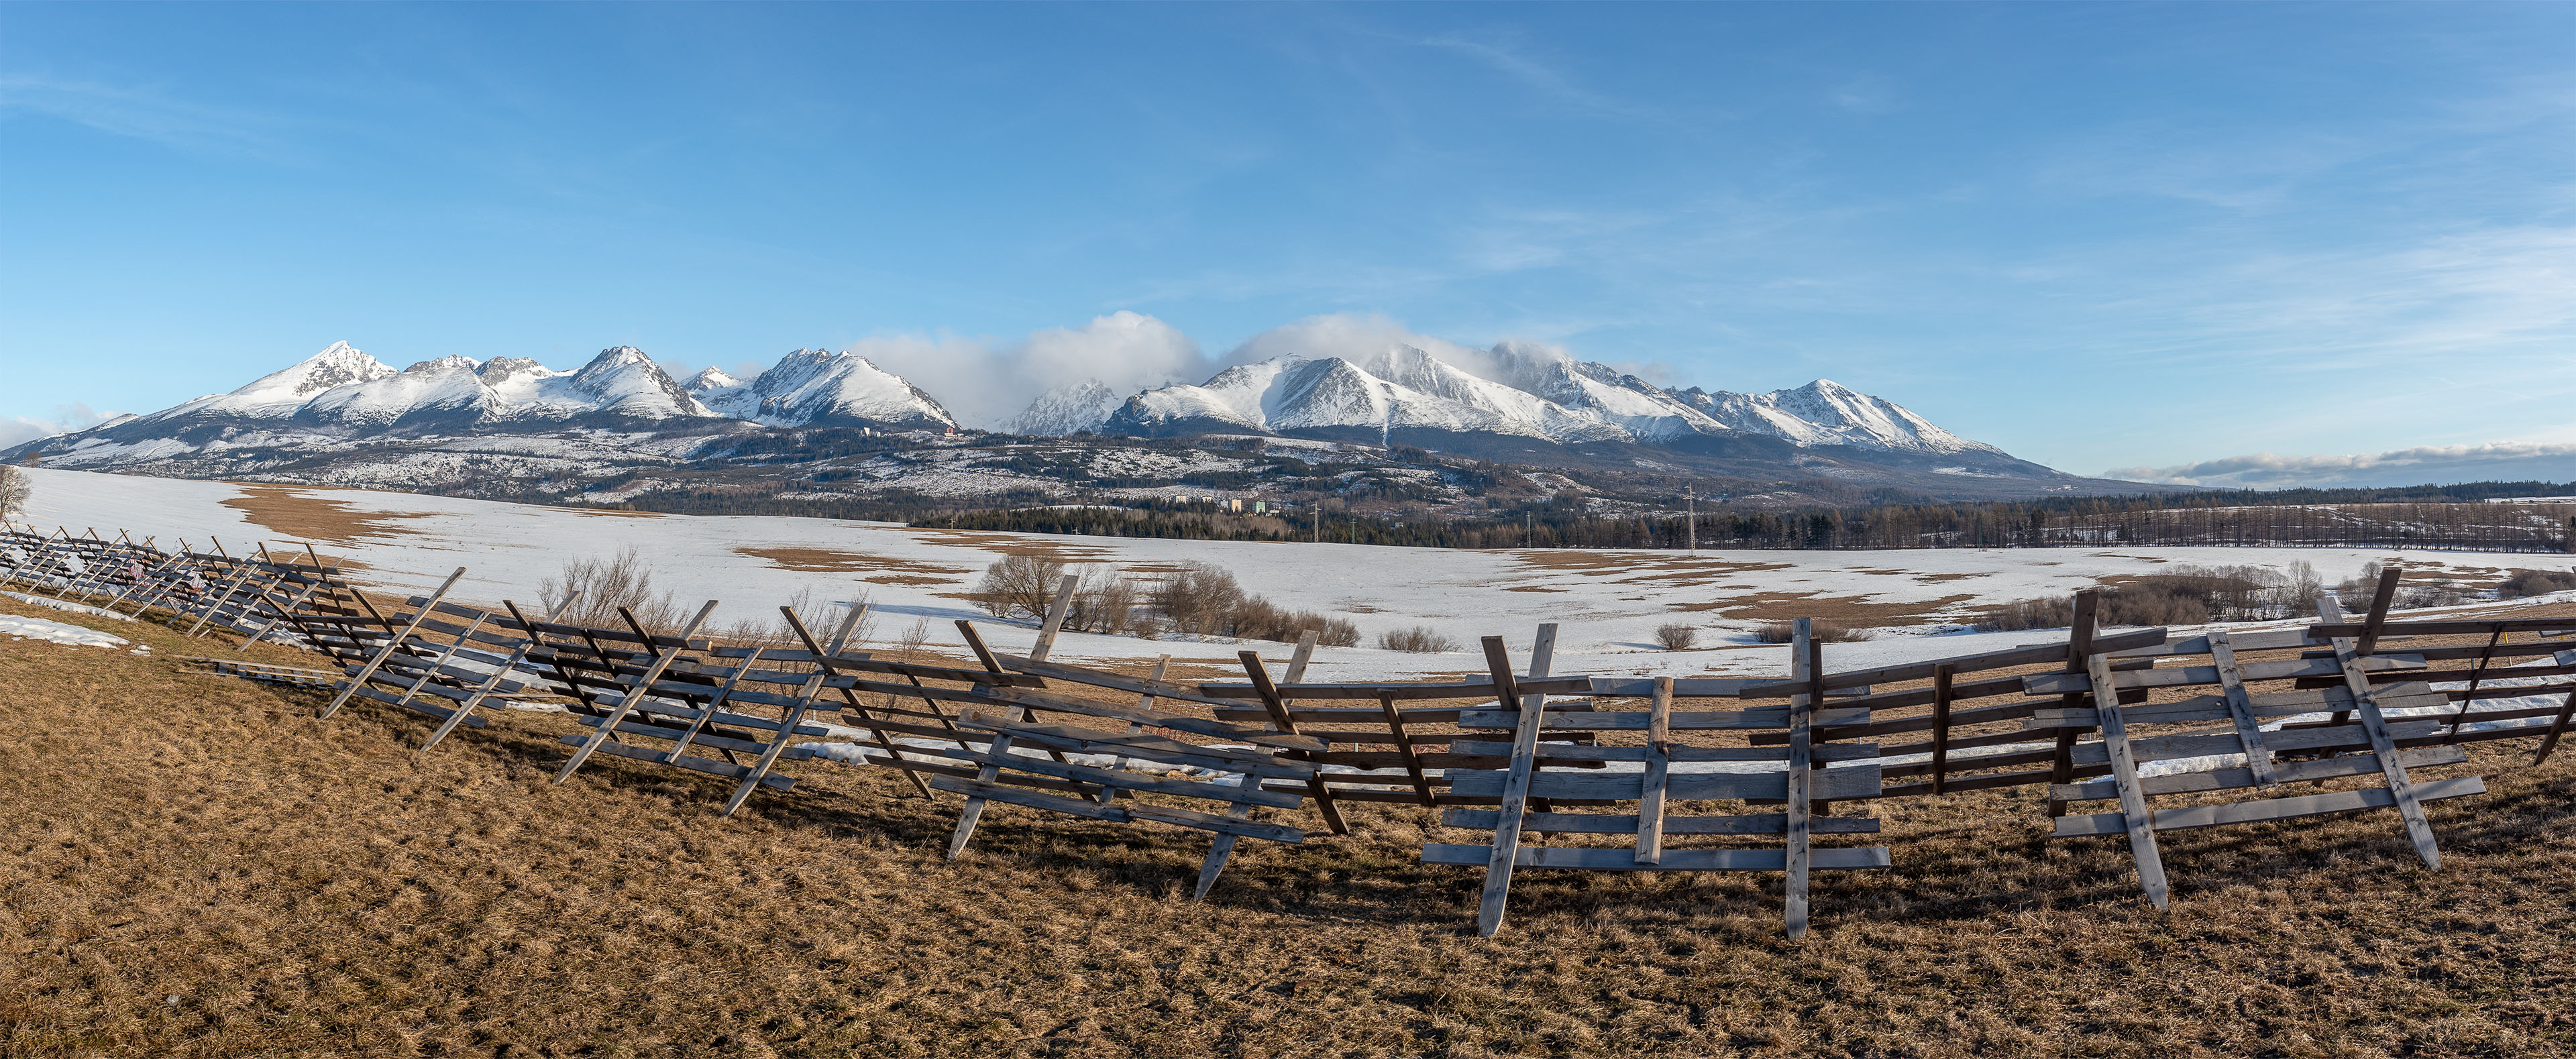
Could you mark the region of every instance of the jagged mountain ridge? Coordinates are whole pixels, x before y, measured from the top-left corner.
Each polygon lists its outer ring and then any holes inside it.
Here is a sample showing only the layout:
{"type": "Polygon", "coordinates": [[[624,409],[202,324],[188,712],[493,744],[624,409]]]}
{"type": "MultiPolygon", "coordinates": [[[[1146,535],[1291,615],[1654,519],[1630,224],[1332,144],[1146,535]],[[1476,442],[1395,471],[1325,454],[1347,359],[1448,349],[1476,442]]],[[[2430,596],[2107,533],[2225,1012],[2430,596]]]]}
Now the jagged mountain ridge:
{"type": "MultiPolygon", "coordinates": [[[[22,445],[0,459],[38,455],[60,466],[208,477],[471,481],[493,476],[560,483],[617,477],[612,465],[710,469],[781,452],[806,460],[849,442],[807,430],[862,427],[945,436],[960,426],[933,395],[854,353],[799,348],[747,380],[711,367],[680,383],[635,347],[608,348],[574,372],[554,371],[528,358],[444,356],[397,370],[341,342],[232,392],[22,445]]],[[[1147,448],[1194,436],[1254,435],[1319,442],[1417,446],[1456,457],[1535,467],[1861,483],[1953,496],[2103,489],[1957,436],[1897,404],[1825,381],[1761,394],[1663,388],[1603,364],[1574,361],[1549,349],[1502,344],[1488,351],[1451,351],[1465,365],[1395,342],[1370,355],[1277,357],[1227,368],[1199,385],[1164,385],[1125,395],[1092,378],[1046,393],[1003,427],[1007,434],[1060,437],[1089,431],[1104,445],[1124,436],[1147,448]]]]}
{"type": "Polygon", "coordinates": [[[1203,384],[1165,386],[1131,397],[1095,429],[1102,433],[1157,437],[1230,431],[1325,436],[1377,433],[1381,439],[1441,432],[1522,437],[1559,444],[1610,442],[1671,444],[1699,438],[1764,437],[1799,447],[1844,446],[1929,455],[2004,455],[1993,447],[1959,437],[1891,401],[1858,393],[1828,380],[1763,394],[1666,389],[1600,364],[1537,356],[1507,344],[1495,348],[1494,379],[1468,372],[1413,346],[1399,345],[1371,358],[1281,358],[1228,368],[1203,384]]]}

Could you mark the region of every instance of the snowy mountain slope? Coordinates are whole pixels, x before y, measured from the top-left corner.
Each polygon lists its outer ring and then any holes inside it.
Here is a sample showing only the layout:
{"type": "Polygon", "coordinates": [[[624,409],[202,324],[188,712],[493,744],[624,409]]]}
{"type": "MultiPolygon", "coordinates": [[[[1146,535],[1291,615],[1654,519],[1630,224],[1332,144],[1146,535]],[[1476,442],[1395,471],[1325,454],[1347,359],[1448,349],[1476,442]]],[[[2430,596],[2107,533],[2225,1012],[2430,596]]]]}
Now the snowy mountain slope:
{"type": "Polygon", "coordinates": [[[1829,380],[1818,380],[1802,387],[1761,394],[1707,393],[1695,387],[1673,394],[1716,421],[1738,431],[1782,438],[1800,446],[1849,445],[1893,451],[1947,454],[1973,451],[2000,454],[2000,449],[1962,438],[1885,399],[1858,393],[1829,380]]]}
{"type": "Polygon", "coordinates": [[[1797,447],[1842,446],[1909,454],[2000,453],[1997,449],[1958,437],[1894,403],[1821,380],[1799,388],[1760,394],[1665,389],[1597,363],[1580,362],[1507,344],[1494,347],[1486,378],[1402,344],[1359,359],[1285,357],[1229,368],[1203,384],[1166,386],[1131,397],[1099,430],[1148,437],[1234,431],[1280,433],[1437,431],[1533,438],[1563,444],[1616,441],[1666,445],[1692,439],[1743,436],[1779,439],[1797,447]]]}
{"type": "MultiPolygon", "coordinates": [[[[526,492],[587,488],[579,482],[631,479],[635,473],[726,475],[736,466],[807,465],[881,443],[807,430],[857,427],[948,436],[958,424],[935,397],[858,354],[798,348],[747,380],[711,367],[680,383],[635,347],[611,347],[569,373],[520,357],[438,357],[397,370],[343,343],[235,390],[0,451],[0,461],[37,454],[59,466],[173,475],[526,492]]],[[[1666,389],[1603,364],[1577,361],[1550,347],[1503,343],[1484,351],[1392,340],[1342,344],[1338,353],[1295,352],[1224,369],[1200,385],[1166,385],[1125,396],[1094,378],[1046,392],[1006,426],[1015,435],[1098,434],[1078,444],[1161,452],[1188,436],[1254,434],[1357,451],[1411,445],[1445,456],[1543,469],[1646,475],[1720,475],[1749,482],[1832,481],[1840,487],[1895,488],[1939,496],[2017,496],[2102,488],[1959,437],[1898,405],[1827,381],[1761,394],[1666,389]]],[[[1016,458],[1014,474],[1060,475],[1064,486],[1140,475],[1035,456],[1016,458]]],[[[858,481],[842,469],[792,490],[802,497],[820,482],[858,481]]],[[[1049,489],[993,478],[996,491],[1049,489]]],[[[953,494],[886,479],[883,488],[953,494]]]]}
{"type": "Polygon", "coordinates": [[[1124,404],[1124,398],[1099,380],[1092,379],[1046,391],[1033,400],[1026,410],[1006,423],[1002,429],[1010,433],[1045,436],[1063,436],[1086,430],[1097,431],[1124,404]]]}
{"type": "Polygon", "coordinates": [[[718,414],[778,426],[865,426],[896,430],[956,428],[957,422],[938,401],[906,380],[853,353],[798,348],[746,384],[712,368],[693,379],[689,389],[718,414]]]}

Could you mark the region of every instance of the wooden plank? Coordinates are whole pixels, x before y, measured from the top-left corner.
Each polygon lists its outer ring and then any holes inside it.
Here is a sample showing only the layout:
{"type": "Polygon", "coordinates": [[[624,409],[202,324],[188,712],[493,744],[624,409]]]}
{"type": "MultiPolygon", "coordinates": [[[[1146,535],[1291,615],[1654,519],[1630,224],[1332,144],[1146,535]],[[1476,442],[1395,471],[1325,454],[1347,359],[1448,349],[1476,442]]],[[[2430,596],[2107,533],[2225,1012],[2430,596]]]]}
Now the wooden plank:
{"type": "MultiPolygon", "coordinates": [[[[1194,888],[1193,900],[1203,900],[1228,861],[1236,843],[1238,832],[1225,831],[1216,835],[1206,856],[1194,888]]],[[[1317,632],[1310,630],[1301,636],[1283,676],[1291,682],[1301,680],[1310,661],[1318,641],[1317,632]]],[[[1254,809],[1250,803],[1237,803],[1227,815],[1240,820],[1249,820],[1254,809]]],[[[1238,776],[1238,786],[1246,790],[1258,790],[1260,781],[1254,773],[1246,772],[1238,776]]],[[[1277,704],[1281,715],[1293,718],[1288,701],[1280,700],[1277,704]]]]}
{"type": "Polygon", "coordinates": [[[1806,679],[1805,692],[1790,697],[1790,745],[1786,767],[1787,823],[1785,834],[1785,859],[1784,912],[1785,932],[1792,940],[1804,937],[1807,928],[1810,857],[1810,822],[1813,798],[1812,740],[1814,715],[1826,692],[1820,645],[1813,636],[1812,618],[1797,618],[1793,624],[1793,676],[1806,679]]]}
{"type": "MultiPolygon", "coordinates": [[[[1500,788],[1499,820],[1492,846],[1484,850],[1487,872],[1479,902],[1478,936],[1493,937],[1503,922],[1512,874],[1519,861],[1522,816],[1526,813],[1536,772],[1535,747],[1548,722],[1543,699],[1540,708],[1519,710],[1519,724],[1514,730],[1514,752],[1509,769],[1500,788]]],[[[1499,703],[1519,702],[1511,666],[1501,637],[1483,637],[1481,643],[1499,703]]],[[[1432,846],[1425,846],[1425,862],[1430,862],[1432,846]]],[[[1554,625],[1542,627],[1552,634],[1554,625]]]]}
{"type": "Polygon", "coordinates": [[[1403,712],[1396,708],[1391,698],[1381,698],[1379,701],[1391,734],[1396,737],[1396,744],[1403,759],[1404,766],[1424,805],[1434,804],[1434,795],[1421,757],[1412,748],[1412,737],[1408,734],[1403,717],[1403,712]]]}
{"type": "MultiPolygon", "coordinates": [[[[1125,822],[1131,819],[1127,807],[1115,804],[1105,805],[1088,798],[1071,798],[1045,794],[980,778],[966,779],[934,775],[926,781],[934,789],[967,796],[967,804],[979,809],[990,800],[1055,812],[1115,822],[1125,822]]],[[[963,849],[963,842],[952,842],[951,861],[963,849]]]]}
{"type": "MultiPolygon", "coordinates": [[[[1668,772],[1666,784],[1668,801],[1731,799],[1785,800],[1788,796],[1788,771],[1772,771],[1757,773],[1668,772]]],[[[1632,801],[1641,798],[1643,776],[1637,773],[1590,774],[1562,772],[1535,772],[1528,785],[1528,797],[1555,800],[1601,800],[1632,801]]],[[[1871,798],[1880,795],[1880,768],[1872,764],[1810,771],[1811,799],[1824,800],[1871,798]]],[[[1508,771],[1452,770],[1448,773],[1452,794],[1477,798],[1505,796],[1510,787],[1508,771]]]]}
{"type": "MultiPolygon", "coordinates": [[[[2357,790],[2215,805],[2161,809],[2154,814],[2154,829],[2164,831],[2282,820],[2339,812],[2392,807],[2396,802],[2388,787],[2372,787],[2357,790]]],[[[2064,817],[2056,821],[2055,837],[2118,834],[2127,826],[2124,813],[2105,813],[2064,817]]],[[[2472,776],[2430,781],[2417,785],[2415,792],[2419,801],[2431,801],[2486,793],[2481,777],[2472,776]]]]}
{"type": "Polygon", "coordinates": [[[1934,685],[1934,698],[1932,715],[1934,724],[1930,763],[1932,791],[1936,795],[1947,794],[1947,766],[1952,737],[1951,696],[1955,679],[1955,671],[1948,663],[1935,665],[1933,677],[1934,685]]]}
{"type": "Polygon", "coordinates": [[[1130,771],[1065,763],[1015,754],[1006,762],[986,754],[968,752],[960,754],[958,759],[977,764],[996,764],[1003,768],[1034,773],[1106,788],[1157,793],[1251,805],[1294,808],[1304,801],[1299,795],[1265,791],[1258,788],[1208,781],[1160,778],[1130,771]]]}
{"type": "MultiPolygon", "coordinates": [[[[1389,698],[1404,701],[1423,699],[1496,699],[1496,685],[1488,681],[1457,682],[1309,683],[1277,686],[1282,697],[1299,700],[1362,700],[1389,698]]],[[[1590,694],[1593,678],[1586,675],[1517,681],[1513,686],[1531,694],[1564,695],[1590,694]]],[[[1259,693],[1251,684],[1205,682],[1197,686],[1202,694],[1233,699],[1258,699],[1259,693]]]]}
{"type": "MultiPolygon", "coordinates": [[[[2383,622],[2379,627],[2381,637],[2483,635],[2501,632],[2567,633],[2576,632],[2576,618],[2553,618],[2462,620],[2443,620],[2383,622]]],[[[2356,638],[2369,629],[2368,623],[2350,623],[2340,617],[2307,627],[2308,634],[2318,639],[2356,638]]]]}
{"type": "MultiPolygon", "coordinates": [[[[2165,760],[2223,755],[2236,752],[2241,747],[2233,730],[2224,732],[2148,737],[2131,740],[2131,747],[2138,760],[2165,760]]],[[[2299,751],[2363,749],[2371,745],[2366,733],[2353,724],[2338,726],[2320,724],[2312,727],[2286,728],[2266,733],[2266,745],[2277,754],[2299,751]]],[[[2447,722],[2437,718],[2410,719],[2389,727],[2392,737],[2400,742],[2437,738],[2447,722]]],[[[2080,764],[2107,764],[2108,759],[2102,743],[2086,743],[2077,747],[2073,759],[2080,764]]]]}
{"type": "MultiPolygon", "coordinates": [[[[2220,768],[2207,771],[2146,777],[2140,783],[2149,796],[2260,787],[2249,768],[2220,768]]],[[[2372,755],[2358,754],[2279,764],[2274,771],[2276,782],[2307,782],[2376,772],[2380,768],[2372,755]]],[[[2455,746],[2429,746],[2399,751],[2402,761],[2408,768],[2427,767],[2465,763],[2466,752],[2455,746]]],[[[2116,797],[2116,790],[2107,779],[2064,785],[2051,793],[2071,801],[2116,797]]]]}
{"type": "MultiPolygon", "coordinates": [[[[2115,676],[2115,687],[2124,690],[2162,688],[2218,684],[2219,676],[2215,666],[2187,666],[2119,672],[2115,676]]],[[[2332,658],[2243,663],[2240,667],[2243,681],[2252,681],[2302,678],[2340,677],[2341,668],[2332,658]]],[[[2090,688],[2081,674],[2035,674],[2022,678],[2024,689],[2031,694],[2050,694],[2090,688]]],[[[2412,679],[2441,678],[2439,674],[2422,674],[2422,662],[2400,656],[2374,656],[2361,660],[2365,673],[2402,673],[2412,679]]]]}
{"type": "MultiPolygon", "coordinates": [[[[552,781],[558,785],[566,781],[606,741],[616,725],[632,711],[640,695],[631,693],[608,711],[607,722],[599,728],[578,748],[552,781]]],[[[639,688],[649,687],[681,654],[683,647],[675,645],[663,650],[648,669],[632,686],[639,688]]],[[[680,638],[684,642],[714,611],[718,602],[710,599],[686,626],[680,638]]]]}
{"type": "MultiPolygon", "coordinates": [[[[1779,706],[1720,712],[1678,711],[1669,714],[1668,727],[1674,731],[1722,731],[1788,728],[1790,723],[1790,707],[1779,706]]],[[[1551,705],[1550,731],[1558,734],[1592,731],[1644,731],[1650,722],[1645,711],[1560,712],[1551,705]]],[[[1517,712],[1506,710],[1462,710],[1457,724],[1463,728],[1510,729],[1516,724],[1517,712]]],[[[1856,727],[1868,720],[1869,710],[1836,708],[1817,711],[1814,723],[1819,727],[1837,723],[1856,727]]]]}
{"type": "MultiPolygon", "coordinates": [[[[644,762],[680,768],[729,779],[741,776],[746,768],[738,764],[691,756],[668,761],[661,760],[661,752],[642,747],[609,741],[600,747],[600,752],[644,762]]],[[[761,783],[774,789],[784,791],[791,790],[795,782],[793,777],[770,775],[762,778],[761,783]]],[[[582,736],[568,733],[558,741],[575,746],[582,736]]]]}
{"type": "MultiPolygon", "coordinates": [[[[1271,680],[1258,654],[1251,651],[1239,651],[1238,657],[1265,705],[1271,712],[1274,724],[1280,732],[1290,735],[1300,734],[1297,722],[1290,716],[1285,700],[1271,680]]],[[[1308,788],[1331,832],[1336,835],[1348,835],[1348,828],[1333,800],[1332,792],[1319,777],[1308,780],[1308,788]]]]}
{"type": "MultiPolygon", "coordinates": [[[[2074,594],[2073,619],[2067,653],[2061,667],[2063,673],[2085,673],[2088,669],[2086,658],[2091,652],[2091,639],[2098,630],[2099,589],[2083,589],[2074,594]]],[[[2072,755],[2077,733],[2062,730],[2056,737],[2052,780],[2056,783],[2072,782],[2072,755]]],[[[2082,705],[2085,688],[2077,687],[2062,690],[2060,703],[2063,708],[2082,705]]],[[[2064,802],[2052,799],[2046,803],[2046,814],[2052,818],[2063,816],[2068,809],[2064,802]]],[[[2098,702],[2105,712],[2115,711],[2119,704],[2115,697],[2098,702]]]]}
{"type": "MultiPolygon", "coordinates": [[[[1929,679],[1937,666],[1948,665],[1958,674],[2021,666],[2063,662],[2071,652],[2068,644],[2041,644],[1887,667],[1831,674],[1824,678],[1828,691],[1860,686],[1929,679]]],[[[2089,650],[2093,652],[2151,648],[2166,642],[2170,635],[2166,629],[2153,628],[2103,636],[2089,650]]],[[[1747,685],[1738,692],[1738,698],[1783,697],[1806,690],[1804,681],[1795,679],[1747,685]]]]}
{"type": "Polygon", "coordinates": [[[2258,786],[2268,788],[2277,786],[2270,751],[2266,746],[2228,634],[2224,629],[2214,629],[2205,636],[2215,668],[2219,674],[2223,698],[2248,763],[2248,771],[2258,786]]]}
{"type": "Polygon", "coordinates": [[[988,701],[1013,704],[1033,709],[1126,721],[1224,739],[1284,749],[1323,751],[1330,748],[1326,741],[1301,734],[1293,719],[1287,721],[1285,730],[1277,731],[1223,723],[1159,711],[1142,711],[1119,705],[1071,698],[1024,689],[980,687],[976,690],[988,701]]]}
{"type": "MultiPolygon", "coordinates": [[[[1630,848],[1524,847],[1513,850],[1513,867],[1558,868],[1617,871],[1784,871],[1787,851],[1780,849],[1668,849],[1658,864],[1636,864],[1630,848]]],[[[1889,868],[1887,846],[1871,847],[1820,848],[1813,851],[1810,867],[1816,870],[1856,870],[1889,868]]],[[[1480,845],[1426,844],[1423,848],[1423,864],[1485,865],[1497,857],[1497,848],[1480,845]]]]}
{"type": "Polygon", "coordinates": [[[2116,704],[2114,677],[2104,656],[2094,655],[2087,658],[2088,675],[2092,677],[2103,738],[2134,859],[2144,889],[2151,904],[2161,911],[2169,907],[2169,891],[2153,833],[2152,821],[2126,735],[2120,708],[2116,704]]]}
{"type": "Polygon", "coordinates": [[[1636,818],[1634,859],[1640,864],[1656,864],[1661,858],[1665,807],[1667,773],[1670,761],[1669,729],[1666,722],[1672,705],[1674,683],[1671,677],[1662,677],[1655,682],[1650,708],[1650,720],[1641,785],[1641,800],[1636,818]]]}
{"type": "Polygon", "coordinates": [[[2429,869],[2440,869],[2438,845],[2375,697],[2371,682],[2362,667],[2362,652],[2376,640],[2402,569],[2392,566],[2385,567],[2363,637],[2355,641],[2338,638],[2331,640],[2347,687],[2356,699],[2355,712],[2380,765],[2389,792],[2398,811],[2411,844],[2429,869]]]}
{"type": "MultiPolygon", "coordinates": [[[[410,622],[394,634],[367,664],[352,680],[351,684],[319,714],[319,719],[330,719],[345,703],[356,686],[364,684],[374,672],[416,629],[420,621],[428,616],[429,611],[424,608],[415,612],[410,622]]],[[[432,596],[433,601],[444,597],[466,572],[466,567],[458,567],[432,596]]]]}
{"type": "Polygon", "coordinates": [[[1133,817],[1219,833],[1219,837],[1249,837],[1290,844],[1301,843],[1305,836],[1305,831],[1284,825],[1222,815],[1210,814],[1141,802],[1130,802],[1124,806],[1133,817]]]}
{"type": "Polygon", "coordinates": [[[1198,746],[1147,735],[1129,735],[1079,727],[1019,722],[997,712],[971,712],[958,718],[961,726],[971,730],[1003,733],[1032,742],[1050,742],[1065,749],[1092,750],[1113,746],[1129,756],[1166,763],[1233,772],[1252,771],[1267,777],[1302,782],[1319,774],[1317,764],[1279,760],[1259,751],[1198,746]]]}
{"type": "MultiPolygon", "coordinates": [[[[1786,835],[1787,814],[1781,813],[1710,816],[1665,816],[1661,831],[1667,835],[1786,835]]],[[[1606,814],[1532,811],[1524,815],[1524,832],[1633,835],[1641,822],[1638,814],[1606,814]]],[[[1880,832],[1882,822],[1875,817],[1810,817],[1810,832],[1817,834],[1859,834],[1880,832]]],[[[1497,827],[1499,812],[1490,809],[1450,808],[1443,811],[1443,826],[1488,830],[1497,827]]]]}
{"type": "MultiPolygon", "coordinates": [[[[2533,766],[2537,767],[2546,761],[2568,727],[2572,718],[2576,718],[2576,692],[2571,692],[2557,713],[2553,722],[2548,728],[2535,752],[2533,766]]],[[[2463,738],[2454,734],[2453,739],[2463,738]]]]}

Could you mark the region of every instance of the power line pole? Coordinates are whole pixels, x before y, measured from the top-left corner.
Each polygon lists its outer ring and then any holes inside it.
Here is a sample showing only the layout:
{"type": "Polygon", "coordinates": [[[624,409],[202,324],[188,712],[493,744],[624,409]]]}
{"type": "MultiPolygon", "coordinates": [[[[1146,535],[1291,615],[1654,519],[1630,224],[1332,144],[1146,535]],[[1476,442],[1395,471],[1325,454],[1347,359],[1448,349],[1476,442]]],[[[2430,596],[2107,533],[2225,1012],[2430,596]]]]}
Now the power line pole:
{"type": "Polygon", "coordinates": [[[1687,530],[1689,554],[1696,556],[1695,486],[1686,484],[1687,530]]]}

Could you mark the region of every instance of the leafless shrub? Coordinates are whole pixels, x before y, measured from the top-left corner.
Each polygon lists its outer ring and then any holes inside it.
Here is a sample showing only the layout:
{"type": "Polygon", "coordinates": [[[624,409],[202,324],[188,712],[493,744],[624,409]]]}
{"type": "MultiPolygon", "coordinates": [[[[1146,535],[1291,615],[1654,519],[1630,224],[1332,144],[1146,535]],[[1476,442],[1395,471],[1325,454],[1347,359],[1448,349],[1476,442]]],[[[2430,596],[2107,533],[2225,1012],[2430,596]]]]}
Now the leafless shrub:
{"type": "Polygon", "coordinates": [[[14,519],[23,514],[32,494],[32,478],[16,466],[0,465],[0,518],[14,519]]]}
{"type": "MultiPolygon", "coordinates": [[[[1811,622],[1811,635],[1820,643],[1840,643],[1870,641],[1876,637],[1873,630],[1849,627],[1821,621],[1811,622]]],[[[1753,634],[1757,642],[1777,644],[1794,642],[1794,624],[1788,621],[1775,621],[1757,627],[1753,634]]]]}
{"type": "Polygon", "coordinates": [[[1139,619],[1145,616],[1139,612],[1140,593],[1134,582],[1110,569],[1095,567],[1080,572],[1076,589],[1069,601],[1064,626],[1069,630],[1114,635],[1141,632],[1139,619]]]}
{"type": "Polygon", "coordinates": [[[1667,650],[1677,651],[1689,649],[1696,644],[1699,629],[1691,625],[1680,623],[1669,623],[1658,627],[1655,632],[1657,642],[1667,650]]]}
{"type": "MultiPolygon", "coordinates": [[[[729,627],[720,638],[736,645],[802,649],[803,643],[783,616],[773,611],[770,615],[742,618],[729,627]]],[[[817,598],[812,587],[801,588],[788,598],[787,605],[809,633],[827,647],[846,617],[843,602],[817,598]]],[[[864,609],[843,645],[845,650],[854,649],[871,638],[875,624],[874,611],[864,609]]],[[[871,593],[861,590],[848,604],[863,608],[871,606],[871,593]]]]}
{"type": "Polygon", "coordinates": [[[1183,563],[1151,592],[1151,603],[1179,632],[1221,635],[1231,616],[1244,602],[1245,594],[1232,573],[1202,560],[1183,563]]]}
{"type": "Polygon", "coordinates": [[[631,545],[612,558],[567,559],[556,576],[541,581],[539,596],[556,622],[607,629],[625,629],[619,608],[627,608],[650,632],[674,634],[685,619],[673,592],[653,592],[653,566],[631,545]]]}
{"type": "Polygon", "coordinates": [[[996,618],[1009,618],[1019,614],[1041,619],[1050,605],[1064,570],[1061,561],[1032,554],[1008,554],[990,564],[973,594],[976,603],[996,618]]]}
{"type": "Polygon", "coordinates": [[[1453,652],[1461,649],[1458,642],[1426,626],[1416,626],[1409,629],[1389,631],[1381,634],[1378,645],[1382,649],[1412,653],[1434,653],[1453,652]]]}
{"type": "Polygon", "coordinates": [[[2499,592],[2506,598],[2539,595],[2561,591],[2576,590],[2576,572],[2561,572],[2525,569],[2512,570],[2499,586],[2499,592]]]}

